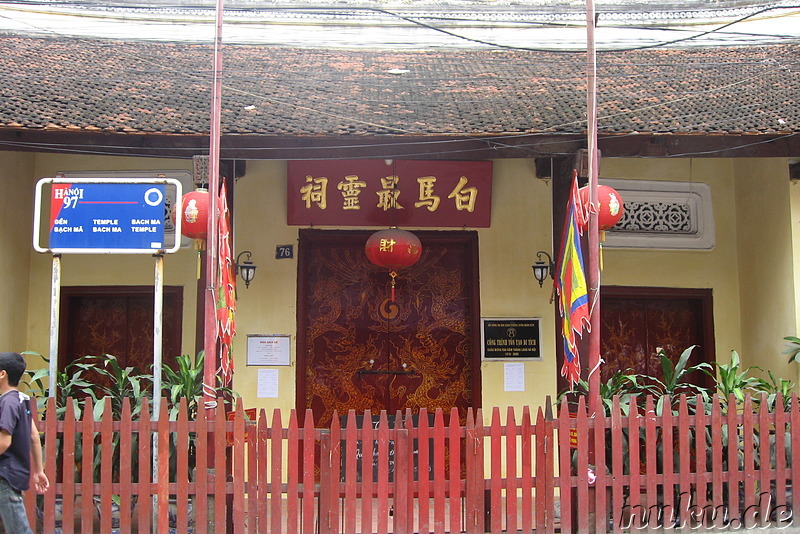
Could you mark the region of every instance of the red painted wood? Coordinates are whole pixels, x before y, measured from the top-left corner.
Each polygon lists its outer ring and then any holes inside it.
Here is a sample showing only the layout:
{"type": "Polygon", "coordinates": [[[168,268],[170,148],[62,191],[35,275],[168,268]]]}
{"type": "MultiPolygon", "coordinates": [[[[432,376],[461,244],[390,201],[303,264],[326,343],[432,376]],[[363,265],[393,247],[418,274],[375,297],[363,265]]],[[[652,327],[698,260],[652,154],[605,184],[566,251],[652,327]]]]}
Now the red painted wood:
{"type": "MultiPolygon", "coordinates": [[[[355,534],[357,525],[356,523],[357,513],[358,472],[357,467],[358,462],[357,453],[358,430],[356,419],[356,414],[354,410],[349,410],[347,416],[347,422],[345,432],[345,457],[344,461],[345,467],[344,477],[345,483],[344,506],[344,534],[355,534]]],[[[366,451],[371,448],[368,443],[362,442],[362,452],[364,452],[364,458],[372,458],[366,455],[366,451]]]]}
{"type": "MultiPolygon", "coordinates": [[[[707,426],[705,413],[704,409],[696,409],[694,420],[694,448],[691,452],[696,464],[695,489],[695,498],[694,502],[699,510],[705,510],[708,501],[707,495],[710,478],[706,461],[707,455],[707,444],[706,440],[707,426]]],[[[695,406],[703,406],[702,397],[698,394],[695,400],[695,406]]]]}
{"type": "Polygon", "coordinates": [[[679,468],[678,489],[679,498],[678,505],[680,509],[682,521],[686,527],[690,527],[689,518],[689,510],[691,506],[692,483],[696,480],[691,468],[691,462],[693,459],[690,455],[691,421],[689,417],[687,400],[685,395],[681,395],[679,399],[677,428],[678,426],[678,454],[679,458],[678,463],[679,468]]]}
{"type": "Polygon", "coordinates": [[[431,457],[430,442],[432,435],[427,409],[423,407],[419,413],[419,420],[417,432],[418,466],[418,509],[419,525],[418,530],[419,534],[430,534],[430,479],[433,472],[429,471],[431,464],[431,457]]]}
{"type": "Polygon", "coordinates": [[[577,426],[578,447],[576,477],[577,499],[577,527],[580,532],[587,532],[589,527],[589,491],[588,476],[590,449],[588,416],[585,401],[585,397],[580,397],[577,412],[576,422],[577,426]]]}
{"type": "Polygon", "coordinates": [[[372,425],[372,414],[370,410],[365,410],[360,430],[362,446],[362,466],[361,533],[372,532],[373,514],[374,484],[374,477],[372,461],[372,454],[376,441],[372,425]]]}
{"type": "MultiPolygon", "coordinates": [[[[446,429],[442,410],[436,412],[432,430],[424,411],[417,428],[408,416],[397,418],[397,428],[390,429],[385,412],[376,431],[368,424],[358,429],[355,412],[348,413],[348,428],[342,432],[337,418],[330,431],[316,430],[309,413],[307,426],[300,428],[293,413],[285,430],[278,410],[269,428],[262,410],[258,428],[248,428],[240,405],[230,423],[221,419],[222,409],[211,414],[215,449],[228,433],[234,437],[230,465],[215,457],[216,478],[211,485],[201,479],[206,467],[205,411],[201,411],[196,422],[188,421],[185,404],[181,404],[177,421],[169,422],[164,404],[154,429],[145,400],[140,421],[130,421],[130,403],[124,404],[120,422],[113,422],[109,409],[95,423],[89,407],[78,422],[69,408],[62,423],[47,417],[41,426],[45,434],[45,465],[53,475],[54,493],[64,496],[64,517],[74,517],[76,496],[100,497],[99,519],[92,504],[77,509],[81,533],[108,528],[111,515],[107,503],[115,494],[131,503],[134,493],[140,505],[137,518],[144,531],[150,530],[152,496],[162,504],[168,495],[177,496],[179,529],[187,526],[186,502],[213,489],[216,502],[232,498],[231,528],[236,532],[338,532],[343,524],[346,533],[373,532],[373,516],[379,532],[411,532],[417,526],[415,511],[420,510],[419,532],[483,532],[486,504],[492,514],[488,531],[554,533],[553,504],[556,483],[562,496],[561,531],[580,531],[582,524],[601,533],[610,518],[616,532],[628,527],[623,504],[637,516],[631,527],[659,528],[658,519],[673,527],[675,507],[682,507],[685,530],[694,526],[686,512],[726,508],[730,517],[739,518],[747,506],[763,507],[762,488],[774,488],[773,507],[785,504],[787,484],[800,483],[800,467],[789,467],[785,450],[780,446],[775,456],[762,442],[781,445],[788,425],[790,445],[800,450],[800,409],[784,413],[781,398],[771,413],[763,397],[757,405],[750,398],[723,416],[723,405],[716,396],[708,408],[695,413],[683,396],[677,404],[677,417],[667,410],[660,417],[654,413],[654,400],[646,399],[640,413],[634,404],[626,417],[615,398],[610,418],[589,419],[581,402],[574,420],[563,403],[557,420],[550,422],[539,408],[535,427],[531,423],[529,410],[524,410],[521,424],[516,423],[513,410],[508,409],[504,426],[498,409],[493,410],[490,426],[484,427],[481,411],[468,413],[463,427],[454,412],[446,429]],[[119,479],[111,477],[111,470],[102,470],[95,481],[93,465],[80,464],[77,485],[74,475],[76,436],[85,458],[99,454],[102,465],[115,463],[104,443],[119,439],[119,479]],[[368,468],[357,483],[356,441],[369,453],[374,440],[378,443],[381,482],[375,488],[368,468]],[[157,436],[160,461],[170,456],[170,443],[175,442],[176,479],[167,485],[168,462],[159,463],[159,484],[151,482],[152,436],[157,436]],[[588,466],[588,450],[603,443],[611,463],[605,467],[605,454],[595,456],[598,475],[593,496],[581,468],[588,466]],[[188,437],[194,432],[198,439],[198,483],[190,483],[188,475],[188,437]],[[593,523],[587,518],[593,509],[603,517],[603,490],[608,487],[611,516],[593,523]],[[574,424],[578,434],[575,474],[569,475],[572,463],[568,429],[574,424]],[[320,466],[320,524],[317,528],[314,463],[320,466]],[[300,436],[303,440],[303,486],[299,469],[282,472],[284,455],[291,466],[300,465],[300,436]],[[559,478],[554,478],[556,436],[562,452],[559,478]],[[389,483],[389,443],[394,443],[394,480],[389,483]],[[59,452],[47,436],[63,432],[63,452],[59,452]],[[371,508],[373,494],[386,514],[382,517],[371,508]],[[622,466],[626,449],[632,471],[624,474],[622,466]],[[130,473],[134,453],[138,455],[139,474],[130,473]],[[246,465],[243,454],[245,445],[256,461],[246,465]],[[522,495],[521,511],[510,499],[518,493],[522,495]],[[315,456],[315,437],[321,436],[320,457],[315,456]],[[63,467],[55,465],[57,454],[63,454],[63,467]],[[647,510],[653,506],[665,514],[661,517],[647,510]],[[672,495],[684,494],[679,502],[671,502],[672,495]],[[730,432],[727,450],[722,439],[730,432]],[[483,461],[487,444],[491,457],[483,461]],[[602,480],[606,468],[613,475],[602,480]],[[360,505],[362,522],[356,525],[360,505]],[[130,448],[138,440],[138,451],[130,448]],[[746,457],[739,466],[738,455],[746,457]],[[427,472],[431,457],[433,469],[427,472]]],[[[217,524],[209,529],[203,508],[197,507],[196,531],[217,532],[226,517],[217,515],[217,524]]],[[[129,532],[135,523],[128,514],[122,513],[120,531],[129,532]]],[[[754,526],[766,526],[766,517],[751,512],[748,518],[754,526]]],[[[706,515],[702,527],[722,528],[724,519],[719,513],[713,526],[706,515]]],[[[157,531],[165,528],[167,518],[159,506],[157,531]]],[[[67,518],[62,531],[71,533],[73,522],[67,518]]],[[[45,514],[44,525],[54,525],[54,519],[45,514]]]]}
{"type": "MultiPolygon", "coordinates": [[[[533,476],[533,434],[534,430],[531,423],[530,410],[529,406],[524,406],[521,423],[521,460],[520,464],[521,478],[521,510],[522,514],[521,521],[522,532],[531,532],[534,528],[533,514],[534,510],[533,488],[534,484],[533,476]]],[[[539,457],[537,451],[536,494],[536,508],[537,518],[542,505],[540,489],[542,481],[538,468],[538,461],[539,457]]],[[[540,422],[543,416],[540,407],[537,419],[536,447],[538,452],[540,437],[539,432],[541,431],[540,422]]],[[[537,520],[536,526],[543,524],[537,520]]],[[[556,452],[552,450],[551,456],[556,452]]]]}
{"type": "Polygon", "coordinates": [[[232,511],[233,525],[233,530],[235,534],[244,534],[246,525],[245,485],[246,481],[245,474],[245,450],[246,446],[245,437],[245,423],[244,412],[241,399],[236,402],[233,424],[233,444],[231,448],[232,463],[233,475],[232,479],[233,487],[232,511]]]}
{"type": "MultiPolygon", "coordinates": [[[[667,513],[667,517],[662,521],[666,524],[671,524],[674,517],[677,504],[674,501],[674,487],[677,481],[675,465],[674,448],[674,419],[672,410],[662,410],[662,446],[664,462],[663,467],[664,486],[663,497],[664,509],[667,513]]],[[[666,406],[672,406],[672,399],[666,395],[662,404],[666,406]]]]}
{"type": "MultiPolygon", "coordinates": [[[[760,508],[763,508],[762,503],[766,502],[766,498],[762,499],[762,495],[771,493],[771,484],[774,473],[774,465],[771,456],[770,446],[759,446],[759,474],[758,478],[759,496],[756,498],[760,508]]],[[[767,394],[762,391],[758,409],[758,427],[761,444],[769,443],[770,435],[774,435],[773,431],[774,417],[770,412],[767,400],[767,394]]],[[[769,518],[764,513],[759,513],[759,521],[758,528],[768,528],[769,522],[769,518]]],[[[770,504],[774,506],[774,501],[770,504]]]]}
{"type": "Polygon", "coordinates": [[[779,393],[776,397],[774,410],[776,451],[775,468],[775,479],[776,483],[775,506],[784,506],[787,504],[786,499],[786,492],[788,480],[788,475],[786,467],[786,417],[783,396],[779,393]]]}
{"type": "Polygon", "coordinates": [[[330,499],[327,503],[329,507],[327,511],[329,518],[327,531],[331,534],[338,534],[340,530],[340,477],[341,455],[341,433],[340,420],[337,412],[334,409],[330,432],[330,444],[329,461],[324,461],[324,465],[328,466],[328,476],[327,481],[328,487],[326,492],[330,499]]]}
{"type": "Polygon", "coordinates": [[[728,465],[727,469],[729,482],[728,487],[727,502],[729,513],[734,517],[738,517],[741,510],[740,506],[739,485],[743,478],[741,470],[738,451],[740,438],[739,432],[738,421],[736,410],[731,408],[736,406],[736,400],[732,393],[729,397],[727,405],[727,415],[726,419],[727,423],[728,437],[727,455],[728,465]]]}
{"type": "Polygon", "coordinates": [[[75,525],[73,520],[75,512],[76,484],[75,486],[76,472],[76,460],[75,456],[76,440],[78,437],[76,416],[72,399],[70,397],[67,402],[64,420],[64,429],[63,436],[64,447],[62,469],[63,474],[62,493],[63,497],[62,504],[62,518],[68,518],[63,523],[63,530],[64,534],[73,534],[75,525]]]}
{"type": "MultiPolygon", "coordinates": [[[[545,522],[542,529],[547,534],[553,534],[555,529],[554,485],[555,463],[554,454],[555,450],[554,429],[554,425],[551,417],[545,417],[540,425],[537,421],[537,432],[542,432],[543,436],[544,452],[544,472],[537,476],[537,488],[543,487],[544,495],[543,499],[537,496],[538,500],[544,503],[545,522]],[[543,482],[538,479],[539,475],[543,478],[543,482]]],[[[539,412],[541,415],[541,407],[539,412]]]]}
{"type": "Polygon", "coordinates": [[[159,414],[157,437],[158,455],[157,487],[158,505],[157,520],[158,532],[169,532],[169,450],[170,428],[166,399],[161,399],[159,414]]]}
{"type": "MultiPolygon", "coordinates": [[[[489,487],[490,491],[489,499],[490,519],[490,527],[492,533],[497,533],[502,531],[503,527],[503,518],[504,514],[503,505],[503,468],[502,439],[505,432],[500,420],[500,411],[498,407],[494,407],[492,411],[492,417],[490,431],[491,456],[490,457],[490,474],[491,478],[489,487]]],[[[482,471],[484,467],[473,464],[474,469],[482,471]]],[[[482,421],[477,421],[477,424],[482,425],[482,421]]],[[[509,466],[515,462],[508,462],[509,466]]],[[[470,438],[468,429],[468,431],[468,441],[470,438]]]]}
{"type": "Polygon", "coordinates": [[[511,532],[517,532],[518,528],[518,493],[519,481],[517,477],[518,456],[517,455],[517,442],[518,430],[515,419],[513,407],[509,406],[507,410],[506,419],[506,427],[507,429],[505,446],[506,468],[506,518],[507,530],[511,532]]]}
{"type": "MultiPolygon", "coordinates": [[[[641,447],[639,430],[640,428],[640,419],[638,413],[638,403],[636,399],[632,399],[629,408],[629,415],[627,418],[628,433],[629,465],[629,502],[631,510],[639,510],[641,505],[641,496],[640,489],[641,457],[640,453],[641,447]]],[[[641,528],[644,518],[640,513],[636,521],[632,526],[641,528]]]]}
{"type": "Polygon", "coordinates": [[[258,410],[246,423],[245,434],[245,446],[247,453],[247,482],[246,487],[247,501],[246,505],[248,532],[253,533],[259,533],[259,518],[258,507],[259,503],[258,494],[258,484],[259,480],[258,467],[258,428],[257,424],[259,416],[258,410]]]}
{"type": "Polygon", "coordinates": [[[756,451],[754,449],[754,409],[751,395],[747,393],[742,411],[743,460],[744,459],[743,469],[744,483],[744,501],[743,505],[745,510],[756,504],[757,502],[755,491],[756,476],[754,462],[754,456],[756,451]]]}
{"type": "Polygon", "coordinates": [[[303,445],[303,491],[302,514],[302,533],[310,533],[314,532],[316,518],[315,513],[316,504],[315,497],[314,471],[315,467],[315,444],[314,419],[312,411],[309,409],[305,411],[304,422],[304,426],[302,431],[303,445]]]}
{"type": "MultiPolygon", "coordinates": [[[[399,469],[407,471],[407,494],[404,507],[399,513],[404,513],[408,519],[407,523],[409,530],[414,530],[415,521],[417,516],[415,506],[415,497],[417,489],[416,478],[416,474],[421,473],[424,475],[424,471],[420,471],[415,474],[415,465],[414,444],[417,438],[416,431],[412,417],[412,412],[410,408],[406,408],[404,422],[405,430],[407,433],[408,439],[405,452],[403,458],[403,464],[399,469]]],[[[424,469],[424,466],[418,466],[418,469],[424,469]]]]}
{"type": "Polygon", "coordinates": [[[177,517],[176,527],[179,532],[188,532],[189,526],[189,434],[188,407],[186,398],[181,398],[178,405],[177,426],[177,430],[174,438],[176,445],[175,454],[176,452],[176,507],[177,517]]]}
{"type": "Polygon", "coordinates": [[[616,533],[621,532],[627,524],[626,518],[622,517],[623,505],[623,492],[624,488],[623,477],[623,450],[622,415],[619,395],[612,398],[612,407],[610,420],[611,436],[611,469],[614,475],[611,486],[612,495],[611,499],[612,515],[613,524],[611,529],[616,533]]]}
{"type": "MultiPolygon", "coordinates": [[[[789,417],[789,421],[791,432],[791,451],[800,451],[800,399],[796,393],[792,392],[791,407],[789,417]]],[[[793,460],[791,470],[791,476],[792,488],[800,488],[800,462],[793,460]]],[[[800,510],[800,491],[792,491],[792,510],[800,510]]]]}
{"type": "Polygon", "coordinates": [[[377,511],[377,530],[378,534],[385,534],[388,532],[389,510],[389,492],[388,469],[390,459],[389,456],[389,438],[388,419],[386,411],[382,410],[380,414],[377,431],[378,453],[377,511]]]}
{"type": "Polygon", "coordinates": [[[460,532],[461,528],[461,512],[460,508],[461,496],[461,429],[457,410],[453,409],[450,413],[448,429],[448,441],[450,457],[448,476],[448,483],[450,530],[452,532],[460,532]]]}
{"type": "Polygon", "coordinates": [[[130,399],[124,398],[122,405],[122,410],[120,416],[118,439],[119,447],[119,474],[117,482],[119,483],[119,530],[120,534],[129,534],[131,530],[131,493],[133,476],[132,469],[132,458],[131,431],[132,427],[130,399]]]}
{"type": "Polygon", "coordinates": [[[218,398],[213,424],[214,478],[213,486],[214,502],[214,524],[215,534],[221,534],[221,526],[224,525],[227,519],[226,485],[227,461],[227,445],[226,441],[227,431],[227,426],[224,405],[221,399],[218,398]]]}
{"type": "MultiPolygon", "coordinates": [[[[485,531],[484,511],[487,504],[485,500],[484,467],[484,430],[482,413],[480,409],[475,412],[470,408],[467,413],[466,424],[465,461],[466,472],[465,491],[465,508],[466,516],[464,528],[468,534],[479,534],[485,531]]],[[[496,510],[492,509],[492,514],[502,514],[502,508],[498,505],[496,510]]]]}
{"type": "MultiPolygon", "coordinates": [[[[544,416],[540,407],[537,414],[535,433],[535,503],[535,528],[539,530],[543,529],[547,522],[548,512],[546,498],[546,462],[548,437],[545,433],[544,416]]],[[[534,527],[531,523],[531,512],[527,509],[530,499],[528,485],[526,480],[530,475],[529,456],[531,452],[524,449],[530,449],[530,444],[526,444],[529,432],[526,428],[529,423],[530,412],[526,410],[523,416],[523,454],[524,461],[523,466],[523,509],[523,532],[530,532],[534,527]]]]}
{"type": "Polygon", "coordinates": [[[273,413],[272,426],[269,433],[270,437],[270,455],[271,464],[270,487],[270,523],[272,532],[285,532],[282,523],[283,488],[282,490],[283,474],[282,470],[283,454],[282,421],[280,409],[275,409],[273,413]]]}
{"type": "Polygon", "coordinates": [[[571,428],[575,421],[570,417],[568,404],[565,398],[559,407],[558,426],[559,470],[558,483],[561,507],[561,532],[571,532],[573,527],[572,517],[573,513],[572,483],[571,479],[573,470],[571,461],[572,453],[570,441],[571,428]]]}
{"type": "MultiPolygon", "coordinates": [[[[65,466],[72,466],[72,463],[66,464],[59,466],[56,459],[56,448],[57,440],[52,438],[52,436],[57,436],[58,428],[55,399],[51,397],[46,400],[45,421],[41,422],[37,422],[37,427],[40,432],[43,430],[46,436],[51,436],[51,439],[45,439],[43,451],[45,461],[45,467],[46,473],[53,489],[49,490],[44,496],[44,510],[55,510],[56,498],[55,484],[58,479],[58,473],[63,473],[65,466]]],[[[55,532],[55,513],[50,514],[45,514],[43,520],[43,532],[55,532]]],[[[122,534],[128,534],[123,529],[122,534]]]]}
{"type": "Polygon", "coordinates": [[[395,416],[394,445],[394,454],[393,527],[393,532],[411,532],[413,528],[413,516],[409,513],[412,509],[409,504],[412,497],[409,490],[413,473],[413,465],[409,462],[410,454],[410,445],[409,432],[402,426],[403,416],[398,410],[395,416]]]}
{"type": "Polygon", "coordinates": [[[196,457],[196,479],[194,507],[195,523],[195,527],[197,534],[207,534],[208,530],[208,495],[209,491],[208,482],[208,448],[209,442],[208,427],[210,422],[208,416],[208,411],[203,407],[197,410],[197,415],[195,423],[196,442],[197,446],[196,457]]]}
{"type": "Polygon", "coordinates": [[[82,445],[81,474],[80,495],[81,493],[81,534],[91,534],[93,531],[93,516],[94,506],[93,499],[94,495],[93,482],[94,434],[93,406],[91,400],[88,398],[84,406],[83,418],[81,422],[81,441],[82,445]]]}
{"type": "Polygon", "coordinates": [[[594,485],[594,499],[593,507],[595,518],[595,523],[594,527],[596,532],[603,532],[607,531],[608,512],[606,483],[607,485],[606,468],[606,419],[604,414],[595,414],[591,421],[593,428],[593,440],[592,445],[595,452],[594,457],[595,466],[594,471],[596,479],[594,485]]]}
{"type": "Polygon", "coordinates": [[[287,534],[297,534],[299,525],[298,516],[300,510],[298,492],[299,481],[298,470],[294,467],[299,465],[300,432],[298,426],[297,412],[293,409],[290,413],[289,425],[287,436],[287,493],[286,497],[287,503],[287,526],[286,530],[287,534]]]}
{"type": "Polygon", "coordinates": [[[433,449],[434,459],[433,468],[434,530],[435,534],[444,534],[446,526],[446,477],[445,456],[446,438],[443,411],[440,407],[435,410],[434,427],[434,442],[433,449]]]}
{"type": "Polygon", "coordinates": [[[100,422],[100,438],[99,451],[102,466],[109,466],[100,470],[100,527],[102,532],[110,532],[111,528],[111,518],[112,492],[111,488],[114,462],[113,454],[114,450],[112,444],[114,436],[112,427],[113,419],[111,400],[109,397],[105,403],[100,422]]]}
{"type": "MultiPolygon", "coordinates": [[[[724,421],[722,418],[720,400],[718,396],[714,395],[712,400],[710,425],[711,445],[711,464],[710,468],[712,475],[711,483],[713,504],[715,508],[721,504],[725,503],[723,491],[723,472],[724,468],[722,459],[723,453],[722,433],[724,421]]],[[[723,514],[717,514],[714,518],[714,526],[721,529],[724,521],[723,514]]]]}

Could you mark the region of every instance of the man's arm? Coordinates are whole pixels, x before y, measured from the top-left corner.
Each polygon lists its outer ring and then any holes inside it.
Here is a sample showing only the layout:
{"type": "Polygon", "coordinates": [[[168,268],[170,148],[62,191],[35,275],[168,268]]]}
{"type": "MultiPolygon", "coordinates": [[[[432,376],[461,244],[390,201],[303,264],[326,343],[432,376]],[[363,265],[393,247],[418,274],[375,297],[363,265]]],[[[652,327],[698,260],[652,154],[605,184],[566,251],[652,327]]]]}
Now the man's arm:
{"type": "Polygon", "coordinates": [[[0,429],[0,455],[4,453],[10,447],[12,440],[12,435],[5,429],[0,429]]]}
{"type": "MultiPolygon", "coordinates": [[[[49,481],[44,471],[42,458],[43,456],[39,432],[33,419],[31,422],[31,449],[33,482],[37,493],[44,493],[49,487],[49,481]]],[[[2,445],[2,437],[0,437],[0,448],[2,445]]],[[[0,430],[0,434],[2,434],[3,430],[0,430]]]]}

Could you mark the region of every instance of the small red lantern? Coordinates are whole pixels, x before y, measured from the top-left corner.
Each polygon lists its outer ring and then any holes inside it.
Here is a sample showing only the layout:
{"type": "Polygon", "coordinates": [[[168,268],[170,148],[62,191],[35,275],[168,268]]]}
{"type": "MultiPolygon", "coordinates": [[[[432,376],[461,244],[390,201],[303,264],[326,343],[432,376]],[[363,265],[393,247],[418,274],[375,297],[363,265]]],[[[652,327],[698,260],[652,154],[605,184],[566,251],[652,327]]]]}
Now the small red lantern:
{"type": "Polygon", "coordinates": [[[393,227],[372,234],[368,239],[365,246],[365,251],[368,258],[373,264],[390,269],[391,285],[391,301],[395,302],[395,285],[397,274],[396,269],[413,266],[420,259],[422,248],[419,238],[410,232],[393,227]]]}
{"type": "Polygon", "coordinates": [[[208,229],[209,196],[207,190],[201,188],[183,195],[180,207],[179,215],[181,218],[181,231],[182,235],[194,239],[195,249],[201,250],[205,248],[204,242],[207,237],[208,229]]]}
{"type": "MultiPolygon", "coordinates": [[[[606,185],[598,185],[597,191],[598,199],[598,204],[597,208],[598,216],[598,225],[600,230],[607,230],[613,227],[622,218],[624,211],[622,198],[616,190],[606,185]]],[[[588,208],[589,204],[589,187],[580,188],[579,192],[582,204],[588,208]]]]}
{"type": "Polygon", "coordinates": [[[422,250],[421,242],[417,236],[410,232],[393,227],[372,234],[368,239],[365,246],[365,251],[368,258],[373,264],[393,270],[412,266],[419,260],[422,250]]]}

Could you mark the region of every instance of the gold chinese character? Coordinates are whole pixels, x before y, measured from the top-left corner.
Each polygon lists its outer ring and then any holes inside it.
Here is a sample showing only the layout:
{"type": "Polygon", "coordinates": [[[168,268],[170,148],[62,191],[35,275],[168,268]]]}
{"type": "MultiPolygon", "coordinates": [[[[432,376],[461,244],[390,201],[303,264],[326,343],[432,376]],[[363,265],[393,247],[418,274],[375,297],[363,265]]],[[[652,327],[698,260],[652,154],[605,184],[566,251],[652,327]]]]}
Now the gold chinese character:
{"type": "Polygon", "coordinates": [[[426,206],[428,210],[432,212],[436,210],[440,202],[440,196],[433,194],[436,178],[433,176],[423,177],[417,178],[419,185],[419,201],[415,202],[414,206],[417,207],[426,206]]]}
{"type": "Polygon", "coordinates": [[[464,187],[468,181],[467,177],[462,176],[454,189],[448,196],[448,198],[454,198],[457,210],[466,210],[470,212],[474,212],[475,203],[478,191],[476,187],[464,187]]]}
{"type": "Polygon", "coordinates": [[[379,196],[377,207],[381,208],[385,211],[391,209],[404,209],[397,200],[399,196],[400,192],[396,187],[399,180],[399,177],[393,175],[381,178],[381,182],[383,189],[377,192],[378,198],[379,196]]]}
{"type": "Polygon", "coordinates": [[[300,188],[301,197],[305,204],[307,209],[311,209],[311,204],[314,203],[321,209],[326,209],[327,205],[326,199],[328,178],[324,177],[314,178],[308,175],[306,177],[306,184],[300,188]]]}
{"type": "Polygon", "coordinates": [[[379,251],[384,252],[392,252],[393,248],[396,243],[396,241],[390,238],[382,238],[379,242],[379,251]]]}
{"type": "Polygon", "coordinates": [[[349,175],[345,177],[344,181],[338,183],[337,188],[342,192],[343,200],[343,209],[348,210],[359,210],[360,208],[358,196],[361,192],[360,189],[365,187],[366,183],[359,180],[357,175],[349,175]]]}

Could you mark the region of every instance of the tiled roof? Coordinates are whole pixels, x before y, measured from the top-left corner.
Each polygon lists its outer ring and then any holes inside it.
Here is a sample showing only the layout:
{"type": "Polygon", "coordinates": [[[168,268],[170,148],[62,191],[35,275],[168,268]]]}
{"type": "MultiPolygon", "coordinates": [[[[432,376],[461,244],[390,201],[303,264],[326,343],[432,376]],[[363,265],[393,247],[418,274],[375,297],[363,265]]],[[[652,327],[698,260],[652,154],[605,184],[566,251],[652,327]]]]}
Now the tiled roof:
{"type": "MultiPolygon", "coordinates": [[[[382,51],[368,50],[293,49],[262,46],[224,46],[223,133],[262,136],[293,136],[306,137],[410,135],[470,135],[534,133],[582,133],[586,126],[586,54],[501,50],[382,51]]],[[[212,46],[182,43],[97,41],[77,39],[10,36],[0,36],[0,129],[29,129],[71,132],[125,132],[145,134],[206,134],[209,129],[212,46]]],[[[656,49],[598,54],[598,100],[600,133],[729,134],[774,134],[800,132],[800,44],[763,47],[656,49]]]]}

